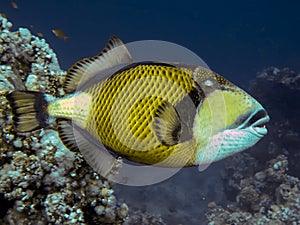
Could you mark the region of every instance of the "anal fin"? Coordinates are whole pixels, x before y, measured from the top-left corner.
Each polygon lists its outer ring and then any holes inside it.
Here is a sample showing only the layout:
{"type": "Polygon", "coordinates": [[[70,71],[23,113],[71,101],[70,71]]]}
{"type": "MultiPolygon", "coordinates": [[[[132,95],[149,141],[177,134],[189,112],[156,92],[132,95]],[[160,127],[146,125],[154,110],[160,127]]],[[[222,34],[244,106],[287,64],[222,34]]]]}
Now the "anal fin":
{"type": "Polygon", "coordinates": [[[77,151],[78,149],[78,148],[74,135],[74,131],[73,127],[71,123],[71,121],[65,120],[61,120],[59,121],[58,122],[58,130],[59,136],[64,145],[71,151],[77,151]]]}
{"type": "Polygon", "coordinates": [[[117,163],[117,159],[110,154],[105,147],[105,146],[98,141],[84,130],[76,125],[71,123],[71,121],[61,120],[58,125],[59,127],[59,134],[63,142],[70,150],[74,150],[78,149],[80,151],[87,162],[93,169],[103,177],[107,177],[111,171],[117,163]]]}

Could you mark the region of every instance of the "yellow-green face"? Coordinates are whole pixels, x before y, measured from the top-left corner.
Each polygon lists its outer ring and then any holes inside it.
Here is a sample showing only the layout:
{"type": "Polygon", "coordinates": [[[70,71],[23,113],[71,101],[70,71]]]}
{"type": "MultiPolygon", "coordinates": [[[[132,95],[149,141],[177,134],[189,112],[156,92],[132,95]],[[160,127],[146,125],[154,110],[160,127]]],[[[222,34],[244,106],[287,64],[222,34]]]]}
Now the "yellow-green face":
{"type": "Polygon", "coordinates": [[[199,85],[204,91],[206,96],[202,104],[198,106],[193,128],[194,135],[200,144],[199,145],[196,157],[196,165],[208,164],[214,161],[217,161],[233,154],[249,148],[262,138],[268,132],[264,125],[270,120],[264,108],[252,97],[248,94],[219,75],[212,72],[213,75],[200,79],[199,80],[199,85]]]}

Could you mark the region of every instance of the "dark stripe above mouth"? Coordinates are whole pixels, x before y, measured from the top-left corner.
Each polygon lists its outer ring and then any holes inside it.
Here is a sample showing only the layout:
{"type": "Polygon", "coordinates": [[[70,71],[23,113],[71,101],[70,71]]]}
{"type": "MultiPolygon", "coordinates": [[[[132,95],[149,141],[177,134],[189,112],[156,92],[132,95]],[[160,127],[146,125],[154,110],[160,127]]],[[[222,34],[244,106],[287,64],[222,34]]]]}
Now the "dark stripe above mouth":
{"type": "Polygon", "coordinates": [[[266,111],[262,109],[263,110],[259,110],[256,114],[253,115],[246,125],[247,126],[256,125],[254,126],[263,127],[265,124],[265,122],[261,123],[256,123],[262,120],[260,119],[266,118],[268,116],[266,111]]]}
{"type": "Polygon", "coordinates": [[[242,129],[252,126],[261,127],[263,127],[269,120],[269,118],[266,111],[263,109],[261,109],[255,112],[245,114],[238,118],[235,123],[230,127],[233,128],[239,127],[237,128],[242,129]]]}

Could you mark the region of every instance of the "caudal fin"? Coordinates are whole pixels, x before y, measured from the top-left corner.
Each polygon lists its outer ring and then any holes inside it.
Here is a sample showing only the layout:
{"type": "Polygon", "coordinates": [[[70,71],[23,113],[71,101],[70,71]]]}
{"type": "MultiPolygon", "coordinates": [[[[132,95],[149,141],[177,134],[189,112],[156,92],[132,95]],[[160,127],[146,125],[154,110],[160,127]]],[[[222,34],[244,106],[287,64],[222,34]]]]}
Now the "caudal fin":
{"type": "Polygon", "coordinates": [[[48,125],[47,123],[48,119],[48,115],[46,111],[48,103],[45,98],[45,94],[40,92],[28,91],[14,91],[6,96],[11,105],[15,123],[16,128],[18,132],[27,132],[42,128],[48,125]]]}

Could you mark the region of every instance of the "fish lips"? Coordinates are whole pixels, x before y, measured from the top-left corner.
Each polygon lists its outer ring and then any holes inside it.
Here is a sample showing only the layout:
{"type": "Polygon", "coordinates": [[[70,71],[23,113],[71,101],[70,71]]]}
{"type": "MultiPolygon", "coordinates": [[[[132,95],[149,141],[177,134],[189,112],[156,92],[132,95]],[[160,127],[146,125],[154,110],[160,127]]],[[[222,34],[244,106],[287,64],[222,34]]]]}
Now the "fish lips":
{"type": "Polygon", "coordinates": [[[267,134],[268,130],[267,131],[266,124],[270,121],[270,117],[269,116],[265,116],[267,117],[262,118],[254,123],[251,127],[254,131],[254,132],[257,136],[261,136],[261,137],[267,134]]]}

